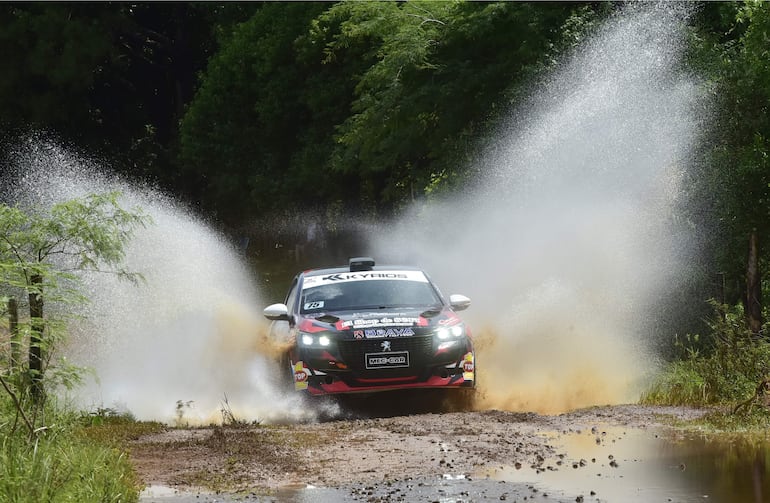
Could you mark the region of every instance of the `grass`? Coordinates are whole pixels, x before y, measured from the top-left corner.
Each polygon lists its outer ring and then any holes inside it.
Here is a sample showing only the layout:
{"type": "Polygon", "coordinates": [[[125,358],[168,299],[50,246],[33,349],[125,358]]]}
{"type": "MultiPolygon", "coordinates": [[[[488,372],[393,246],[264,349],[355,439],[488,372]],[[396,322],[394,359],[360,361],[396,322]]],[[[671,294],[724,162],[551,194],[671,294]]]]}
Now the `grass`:
{"type": "Polygon", "coordinates": [[[94,424],[92,418],[49,406],[45,408],[46,425],[32,438],[27,430],[18,426],[16,415],[9,396],[0,394],[0,479],[0,501],[18,503],[37,503],[41,502],[60,503],[133,503],[138,501],[141,485],[124,449],[126,441],[159,428],[154,424],[138,423],[127,418],[111,418],[94,424]]]}
{"type": "Polygon", "coordinates": [[[130,441],[138,439],[143,436],[167,430],[167,426],[159,422],[137,421],[130,416],[118,415],[109,415],[103,416],[90,414],[81,418],[80,424],[75,430],[75,434],[80,437],[104,445],[121,449],[125,449],[130,441]]]}
{"type": "MultiPolygon", "coordinates": [[[[640,400],[642,404],[704,406],[714,407],[714,411],[696,422],[707,429],[726,431],[746,431],[767,429],[770,425],[770,339],[751,333],[747,328],[742,308],[714,304],[716,313],[710,324],[711,331],[705,338],[690,336],[675,341],[675,346],[680,352],[680,358],[668,363],[652,384],[643,394],[640,400]]],[[[762,334],[770,333],[770,327],[764,327],[762,334]]]]}
{"type": "Polygon", "coordinates": [[[32,442],[25,436],[14,434],[3,437],[0,452],[0,500],[18,503],[59,502],[73,502],[130,503],[138,501],[139,483],[125,454],[120,450],[78,437],[68,429],[49,431],[32,442]]]}

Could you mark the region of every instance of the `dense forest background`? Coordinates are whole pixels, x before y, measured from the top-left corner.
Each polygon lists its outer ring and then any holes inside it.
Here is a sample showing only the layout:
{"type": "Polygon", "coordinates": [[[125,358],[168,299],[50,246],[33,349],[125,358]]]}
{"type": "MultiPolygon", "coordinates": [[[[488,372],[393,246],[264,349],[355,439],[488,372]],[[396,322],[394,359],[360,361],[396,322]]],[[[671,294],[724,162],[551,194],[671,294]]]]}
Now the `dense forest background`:
{"type": "MultiPolygon", "coordinates": [[[[526,99],[533,83],[623,4],[531,2],[411,2],[124,3],[0,3],[0,126],[5,147],[30,134],[47,134],[74,148],[108,158],[113,169],[127,177],[151,183],[180,198],[204,216],[230,231],[286,211],[314,207],[341,215],[351,212],[377,217],[393,216],[412,201],[453,191],[471,177],[469,161],[509,110],[526,99]]],[[[698,6],[689,20],[689,66],[704,78],[704,92],[713,93],[717,111],[704,126],[706,134],[690,176],[688,196],[680,217],[692,221],[707,244],[703,262],[692,267],[711,296],[726,302],[745,302],[748,243],[753,232],[758,238],[760,265],[770,257],[762,239],[770,232],[770,53],[770,3],[710,2],[698,6]]]]}

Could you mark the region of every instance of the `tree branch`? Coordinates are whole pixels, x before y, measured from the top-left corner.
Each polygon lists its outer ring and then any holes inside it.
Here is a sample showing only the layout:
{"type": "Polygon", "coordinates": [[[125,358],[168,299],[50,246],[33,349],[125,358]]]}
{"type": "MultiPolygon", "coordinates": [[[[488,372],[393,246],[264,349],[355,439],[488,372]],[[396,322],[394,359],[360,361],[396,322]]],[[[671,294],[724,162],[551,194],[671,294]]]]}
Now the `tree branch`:
{"type": "Polygon", "coordinates": [[[15,393],[10,388],[5,380],[1,374],[0,377],[0,383],[9,395],[11,398],[17,411],[18,411],[22,418],[29,431],[31,437],[35,435],[35,430],[33,425],[27,417],[15,393]]]}

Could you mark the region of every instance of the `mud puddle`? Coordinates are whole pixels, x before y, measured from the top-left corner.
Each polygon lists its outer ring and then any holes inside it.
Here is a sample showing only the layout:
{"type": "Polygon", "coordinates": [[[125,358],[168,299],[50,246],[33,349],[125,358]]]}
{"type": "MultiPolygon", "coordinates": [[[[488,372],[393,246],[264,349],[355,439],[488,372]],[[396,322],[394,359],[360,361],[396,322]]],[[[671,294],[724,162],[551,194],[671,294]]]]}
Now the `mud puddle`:
{"type": "Polygon", "coordinates": [[[572,501],[605,501],[622,503],[719,501],[763,502],[770,498],[770,465],[766,465],[765,460],[770,458],[770,443],[767,439],[750,441],[740,437],[698,435],[694,433],[612,427],[572,432],[568,434],[547,434],[559,454],[528,466],[519,464],[497,468],[483,473],[491,478],[516,484],[531,484],[543,494],[556,489],[575,496],[572,501]]]}
{"type": "Polygon", "coordinates": [[[672,420],[690,421],[704,414],[707,410],[627,405],[589,408],[555,416],[487,410],[483,411],[336,420],[323,423],[266,425],[235,428],[174,429],[140,438],[132,444],[131,457],[141,479],[150,487],[141,497],[143,503],[166,503],[255,501],[264,502],[439,502],[536,501],[560,502],[591,501],[629,502],[762,501],[770,496],[769,475],[765,460],[770,458],[770,441],[766,438],[749,440],[744,437],[705,436],[669,426],[672,420]],[[205,491],[201,487],[221,487],[223,492],[205,491]]]}
{"type": "Polygon", "coordinates": [[[530,484],[516,484],[504,481],[485,479],[475,480],[464,475],[447,474],[439,477],[387,481],[379,484],[361,484],[335,488],[287,486],[273,491],[270,495],[248,494],[218,494],[178,491],[172,488],[157,486],[146,489],[140,499],[142,503],[223,503],[245,502],[274,503],[322,503],[355,502],[380,503],[391,502],[430,503],[439,502],[444,503],[536,500],[539,497],[552,503],[574,501],[575,497],[543,493],[536,487],[530,484]]]}

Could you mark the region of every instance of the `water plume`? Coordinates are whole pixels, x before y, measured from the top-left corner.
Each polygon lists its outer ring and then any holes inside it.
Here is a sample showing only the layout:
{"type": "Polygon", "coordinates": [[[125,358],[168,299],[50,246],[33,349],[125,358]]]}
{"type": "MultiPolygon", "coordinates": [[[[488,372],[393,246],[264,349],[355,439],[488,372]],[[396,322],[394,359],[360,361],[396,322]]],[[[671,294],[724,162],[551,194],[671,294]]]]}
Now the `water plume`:
{"type": "Polygon", "coordinates": [[[152,223],[137,232],[126,248],[125,269],[142,274],[145,280],[135,285],[105,273],[81,273],[89,303],[81,309],[82,319],[71,326],[70,343],[64,352],[72,362],[94,369],[95,378],[82,389],[76,389],[76,402],[85,409],[109,408],[128,411],[140,419],[193,423],[221,422],[223,409],[240,421],[276,421],[308,419],[308,412],[298,399],[286,396],[277,382],[277,370],[273,357],[280,350],[267,336],[254,274],[230,242],[178,203],[153,188],[119,179],[104,165],[37,135],[20,142],[12,154],[13,168],[2,194],[5,200],[42,207],[92,193],[119,190],[122,194],[120,202],[125,209],[140,208],[151,217],[152,223]]]}
{"type": "Polygon", "coordinates": [[[682,177],[698,135],[700,101],[697,80],[681,71],[687,10],[681,6],[647,4],[625,6],[538,87],[532,89],[531,100],[513,112],[475,164],[476,184],[447,200],[418,205],[404,218],[372,238],[371,249],[382,260],[421,264],[448,293],[467,293],[475,302],[465,316],[476,327],[482,406],[553,413],[593,405],[635,401],[646,376],[655,367],[650,349],[655,323],[654,304],[669,291],[688,252],[687,234],[674,217],[682,177]]]}

